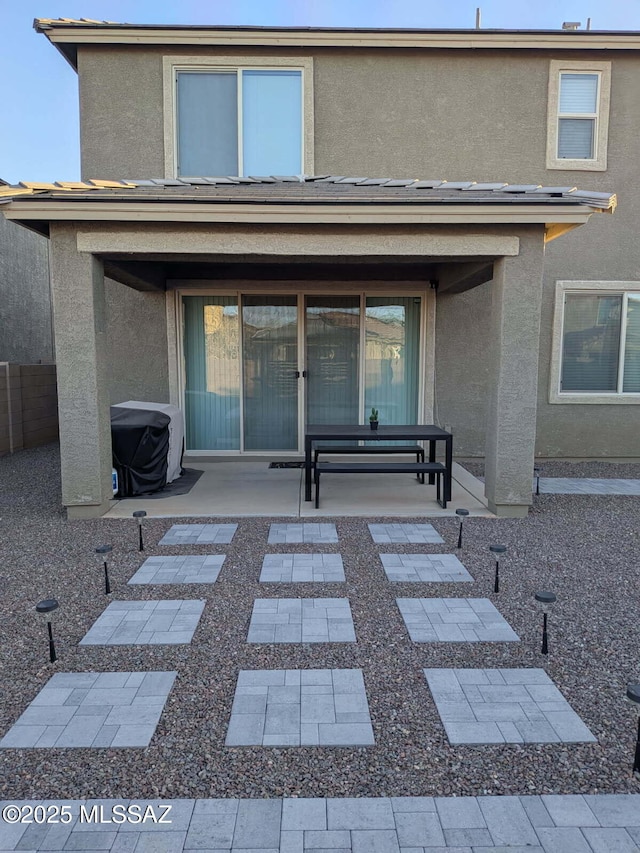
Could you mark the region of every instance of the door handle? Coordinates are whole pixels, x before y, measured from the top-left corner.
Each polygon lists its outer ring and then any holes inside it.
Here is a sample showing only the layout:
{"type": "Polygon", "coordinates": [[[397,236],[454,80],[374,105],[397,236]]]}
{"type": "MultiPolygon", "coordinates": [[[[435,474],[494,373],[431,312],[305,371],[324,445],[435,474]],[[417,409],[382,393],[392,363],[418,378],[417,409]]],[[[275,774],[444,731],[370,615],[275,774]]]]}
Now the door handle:
{"type": "Polygon", "coordinates": [[[296,378],[298,378],[299,379],[302,375],[302,378],[307,378],[308,374],[307,370],[303,370],[302,372],[298,371],[295,371],[296,378]]]}

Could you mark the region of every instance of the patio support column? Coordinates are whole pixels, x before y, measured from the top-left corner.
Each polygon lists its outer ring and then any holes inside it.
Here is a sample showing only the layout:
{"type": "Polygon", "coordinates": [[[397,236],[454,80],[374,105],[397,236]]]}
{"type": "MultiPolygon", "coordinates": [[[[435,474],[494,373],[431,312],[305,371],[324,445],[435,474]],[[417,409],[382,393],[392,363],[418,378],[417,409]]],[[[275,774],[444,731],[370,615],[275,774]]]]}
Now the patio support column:
{"type": "Polygon", "coordinates": [[[528,229],[520,237],[520,254],[515,257],[503,257],[494,264],[494,277],[490,285],[492,300],[489,371],[490,398],[488,404],[485,458],[485,492],[490,510],[500,516],[525,517],[532,500],[532,478],[536,431],[540,323],[544,250],[544,235],[541,227],[528,229]]]}
{"type": "Polygon", "coordinates": [[[55,347],[57,368],[62,487],[62,499],[70,518],[84,518],[100,516],[109,509],[112,497],[111,476],[112,467],[109,401],[107,374],[105,302],[103,264],[94,255],[77,252],[75,228],[71,225],[56,225],[51,226],[51,272],[52,294],[55,323],[55,347]]]}

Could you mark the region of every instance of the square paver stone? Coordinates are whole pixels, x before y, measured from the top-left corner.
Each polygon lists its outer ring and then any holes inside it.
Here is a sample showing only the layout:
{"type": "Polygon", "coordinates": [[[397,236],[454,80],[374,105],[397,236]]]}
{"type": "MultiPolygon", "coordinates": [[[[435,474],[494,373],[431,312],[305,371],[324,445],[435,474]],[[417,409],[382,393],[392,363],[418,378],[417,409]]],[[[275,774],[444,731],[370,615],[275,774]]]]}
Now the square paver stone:
{"type": "Polygon", "coordinates": [[[55,673],[0,742],[0,748],[89,747],[145,747],[149,745],[177,674],[177,672],[146,672],[64,673],[55,673]]]}
{"type": "Polygon", "coordinates": [[[373,541],[378,544],[419,544],[423,543],[438,544],[445,542],[433,526],[427,523],[421,524],[406,524],[399,523],[395,524],[368,524],[373,541]]]}
{"type": "Polygon", "coordinates": [[[112,601],[80,642],[80,645],[110,645],[183,644],[190,643],[205,605],[205,600],[161,600],[159,601],[112,601]]]}
{"type": "Polygon", "coordinates": [[[260,583],[339,582],[345,582],[345,577],[342,558],[340,554],[330,553],[311,553],[309,554],[268,554],[264,556],[260,579],[260,583]]]}
{"type": "Polygon", "coordinates": [[[324,543],[329,544],[338,543],[336,525],[328,523],[275,523],[270,525],[270,530],[268,540],[268,544],[324,543]]]}
{"type": "Polygon", "coordinates": [[[226,746],[366,746],[375,744],[362,672],[358,669],[306,669],[302,670],[241,670],[239,674],[226,741],[226,746]]]}
{"type": "Polygon", "coordinates": [[[247,643],[303,643],[356,642],[349,600],[345,598],[281,599],[259,599],[255,600],[247,639],[247,643]]]}
{"type": "Polygon", "coordinates": [[[156,556],[147,558],[142,565],[127,583],[131,585],[154,584],[169,584],[214,583],[217,579],[226,555],[181,555],[179,556],[156,556]]]}
{"type": "Polygon", "coordinates": [[[384,553],[379,555],[388,580],[392,582],[472,582],[473,578],[455,555],[451,554],[390,554],[384,553]]]}
{"type": "Polygon", "coordinates": [[[176,524],[171,527],[159,542],[160,545],[181,545],[204,544],[227,544],[231,542],[238,526],[235,522],[226,524],[176,524]]]}
{"type": "Polygon", "coordinates": [[[514,642],[520,639],[489,599],[459,598],[398,598],[396,601],[412,641],[416,643],[439,642],[514,642]]]}
{"type": "Polygon", "coordinates": [[[453,744],[576,742],[595,742],[596,738],[573,710],[544,670],[536,668],[516,669],[425,669],[424,673],[449,740],[453,744]]]}

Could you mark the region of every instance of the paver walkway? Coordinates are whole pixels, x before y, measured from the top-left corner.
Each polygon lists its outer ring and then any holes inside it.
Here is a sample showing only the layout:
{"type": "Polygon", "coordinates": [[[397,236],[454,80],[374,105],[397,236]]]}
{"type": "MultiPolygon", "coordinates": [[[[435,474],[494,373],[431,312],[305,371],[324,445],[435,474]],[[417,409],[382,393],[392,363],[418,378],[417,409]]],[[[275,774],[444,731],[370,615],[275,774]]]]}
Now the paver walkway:
{"type": "Polygon", "coordinates": [[[248,643],[307,643],[352,642],[356,641],[349,601],[345,598],[327,598],[301,599],[259,599],[255,601],[247,638],[248,643]]]}
{"type": "MultiPolygon", "coordinates": [[[[604,495],[640,495],[640,479],[588,478],[550,478],[540,477],[540,492],[546,494],[581,494],[604,495]]],[[[535,492],[535,480],[534,487],[535,492]]]]}
{"type": "Polygon", "coordinates": [[[451,554],[403,554],[381,553],[380,557],[388,580],[392,582],[472,582],[473,578],[455,555],[451,554]]]}
{"type": "Polygon", "coordinates": [[[96,621],[81,641],[79,645],[144,645],[177,644],[190,643],[205,605],[205,600],[161,600],[157,601],[113,601],[96,621]]]}
{"type": "Polygon", "coordinates": [[[519,637],[489,599],[483,598],[398,598],[396,601],[412,641],[416,643],[443,642],[510,642],[519,641],[519,637]]]}
{"type": "Polygon", "coordinates": [[[640,795],[609,795],[438,797],[275,799],[221,799],[141,801],[16,801],[17,807],[65,805],[72,816],[70,824],[0,823],[0,851],[101,850],[119,853],[162,851],[168,853],[196,850],[218,853],[396,853],[562,853],[640,853],[640,795]],[[151,808],[144,823],[109,823],[116,805],[124,815],[151,808]],[[97,823],[101,813],[105,823],[97,823]]]}
{"type": "Polygon", "coordinates": [[[276,583],[345,582],[345,577],[342,558],[340,554],[310,553],[312,554],[267,554],[264,558],[259,582],[265,583],[278,582],[276,583]]]}
{"type": "Polygon", "coordinates": [[[316,543],[332,544],[339,542],[335,524],[327,523],[275,523],[270,525],[270,530],[268,540],[268,544],[283,544],[316,543]]]}
{"type": "Polygon", "coordinates": [[[368,524],[373,541],[379,544],[406,544],[417,543],[442,544],[444,541],[432,524],[408,524],[395,523],[391,524],[368,524]]]}
{"type": "Polygon", "coordinates": [[[597,740],[561,694],[544,670],[534,668],[506,669],[424,669],[425,675],[450,743],[457,744],[576,742],[593,742],[597,740]]]}
{"type": "Polygon", "coordinates": [[[173,525],[160,541],[159,545],[218,544],[229,544],[232,540],[238,527],[237,523],[229,523],[225,524],[179,524],[173,525]]]}
{"type": "Polygon", "coordinates": [[[374,744],[374,739],[362,672],[358,669],[307,669],[303,670],[270,670],[240,671],[226,739],[226,746],[364,746],[374,744]]]}
{"type": "Polygon", "coordinates": [[[203,555],[163,556],[148,557],[142,565],[127,583],[131,585],[154,584],[171,584],[214,583],[217,579],[226,555],[203,555]]]}
{"type": "Polygon", "coordinates": [[[0,748],[57,747],[146,747],[151,741],[177,672],[157,672],[59,673],[54,674],[0,742],[0,748]]]}

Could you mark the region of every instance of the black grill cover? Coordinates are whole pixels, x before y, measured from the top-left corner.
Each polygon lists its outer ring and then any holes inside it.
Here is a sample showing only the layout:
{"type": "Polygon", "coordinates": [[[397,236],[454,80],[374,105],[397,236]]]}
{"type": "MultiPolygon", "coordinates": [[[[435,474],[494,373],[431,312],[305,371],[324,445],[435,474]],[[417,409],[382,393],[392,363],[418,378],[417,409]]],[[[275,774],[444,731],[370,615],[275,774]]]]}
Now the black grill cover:
{"type": "Polygon", "coordinates": [[[117,407],[111,407],[111,424],[113,465],[118,475],[118,497],[128,497],[158,491],[166,485],[168,462],[170,416],[161,412],[117,407]]]}

